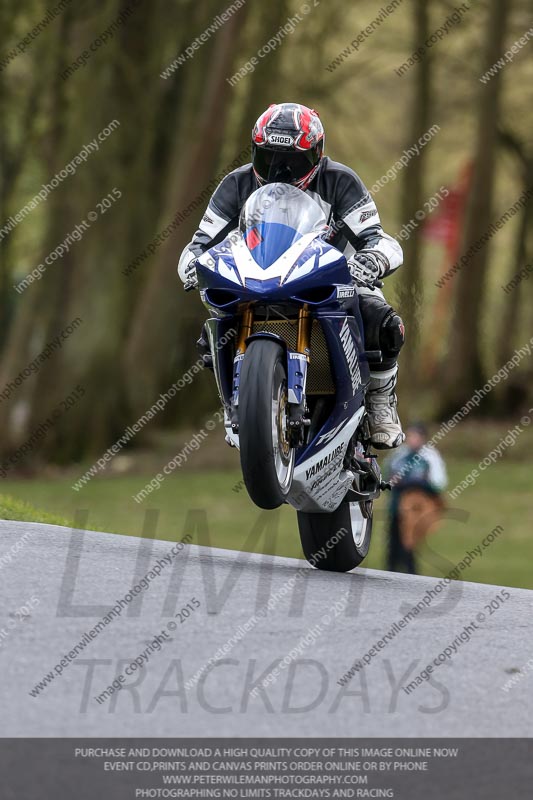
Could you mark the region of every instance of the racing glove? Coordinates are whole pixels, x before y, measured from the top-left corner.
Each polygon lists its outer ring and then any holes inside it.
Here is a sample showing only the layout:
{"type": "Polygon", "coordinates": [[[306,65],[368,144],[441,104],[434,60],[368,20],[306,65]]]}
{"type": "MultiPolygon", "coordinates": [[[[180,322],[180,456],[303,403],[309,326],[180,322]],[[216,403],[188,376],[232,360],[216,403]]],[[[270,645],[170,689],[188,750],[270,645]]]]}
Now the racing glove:
{"type": "Polygon", "coordinates": [[[185,272],[186,276],[186,279],[184,283],[184,291],[187,292],[198,288],[198,281],[195,263],[194,261],[187,269],[185,272]]]}
{"type": "Polygon", "coordinates": [[[197,257],[190,250],[186,249],[182,254],[178,266],[178,272],[180,277],[184,284],[184,290],[189,291],[198,287],[198,282],[196,270],[197,257]]]}
{"type": "Polygon", "coordinates": [[[355,284],[360,286],[373,288],[387,273],[389,268],[388,259],[383,254],[373,251],[363,250],[356,253],[348,262],[349,269],[355,284]]]}

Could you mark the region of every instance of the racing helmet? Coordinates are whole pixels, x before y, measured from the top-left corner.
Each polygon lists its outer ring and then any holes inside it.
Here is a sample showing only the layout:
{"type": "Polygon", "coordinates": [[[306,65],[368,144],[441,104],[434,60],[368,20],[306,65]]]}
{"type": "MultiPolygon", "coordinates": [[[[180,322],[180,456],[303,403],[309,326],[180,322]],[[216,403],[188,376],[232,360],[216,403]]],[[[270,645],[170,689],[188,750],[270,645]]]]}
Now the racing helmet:
{"type": "Polygon", "coordinates": [[[271,104],[255,123],[252,134],[252,162],[255,175],[260,185],[273,182],[289,183],[302,190],[306,189],[317,174],[323,154],[325,138],[324,128],[316,111],[298,103],[271,104]]]}

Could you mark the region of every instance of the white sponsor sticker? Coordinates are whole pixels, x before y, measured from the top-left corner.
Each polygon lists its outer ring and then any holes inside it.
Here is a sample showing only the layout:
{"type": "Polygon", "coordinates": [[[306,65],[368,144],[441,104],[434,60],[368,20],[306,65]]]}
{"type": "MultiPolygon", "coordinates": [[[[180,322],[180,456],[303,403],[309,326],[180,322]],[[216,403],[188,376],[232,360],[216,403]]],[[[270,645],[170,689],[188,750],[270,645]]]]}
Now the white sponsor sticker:
{"type": "Polygon", "coordinates": [[[306,471],[306,480],[308,480],[319,473],[333,461],[337,458],[344,454],[344,442],[338,446],[330,453],[315,463],[309,468],[306,471]]]}
{"type": "Polygon", "coordinates": [[[377,215],[377,208],[375,208],[370,210],[362,212],[360,218],[360,222],[362,223],[376,215],[377,215]]]}
{"type": "Polygon", "coordinates": [[[269,134],[267,138],[268,143],[290,147],[294,144],[294,137],[289,135],[281,134],[269,134]]]}
{"type": "Polygon", "coordinates": [[[337,298],[340,299],[345,299],[354,297],[355,292],[355,288],[338,288],[337,291],[337,298]]]}

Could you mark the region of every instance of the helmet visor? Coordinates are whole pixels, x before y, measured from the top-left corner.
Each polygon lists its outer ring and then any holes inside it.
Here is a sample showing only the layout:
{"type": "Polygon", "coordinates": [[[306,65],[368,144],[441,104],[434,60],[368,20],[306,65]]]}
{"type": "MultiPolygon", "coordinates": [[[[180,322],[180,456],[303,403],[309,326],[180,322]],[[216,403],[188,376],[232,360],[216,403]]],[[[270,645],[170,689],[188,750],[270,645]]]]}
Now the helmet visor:
{"type": "Polygon", "coordinates": [[[291,183],[299,181],[307,175],[316,165],[320,159],[320,152],[318,148],[302,151],[289,150],[285,151],[273,150],[262,147],[255,146],[253,157],[253,166],[261,178],[267,183],[276,182],[291,183]]]}

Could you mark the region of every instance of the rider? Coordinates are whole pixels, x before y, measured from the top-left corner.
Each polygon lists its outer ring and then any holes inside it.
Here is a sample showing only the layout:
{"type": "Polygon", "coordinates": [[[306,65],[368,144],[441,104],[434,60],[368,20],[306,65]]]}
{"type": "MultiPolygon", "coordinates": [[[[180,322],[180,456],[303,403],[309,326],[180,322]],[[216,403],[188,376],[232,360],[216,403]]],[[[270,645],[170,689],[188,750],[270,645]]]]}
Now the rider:
{"type": "MultiPolygon", "coordinates": [[[[178,267],[179,276],[188,287],[197,285],[195,261],[206,250],[222,240],[237,227],[241,209],[250,195],[264,183],[277,182],[290,183],[308,194],[320,205],[335,233],[329,241],[344,253],[358,294],[367,350],[381,350],[383,360],[370,363],[370,381],[366,401],[372,443],[377,449],[394,448],[401,444],[404,437],[397,411],[396,385],[398,368],[397,358],[404,341],[404,327],[400,317],[385,300],[383,294],[374,284],[394,271],[402,264],[403,256],[400,244],[382,230],[376,205],[362,181],[350,168],[323,155],[325,134],[317,112],[297,103],[272,104],[257,120],[252,133],[252,162],[230,172],[222,181],[213,194],[196,233],[181,255],[178,267]]],[[[199,343],[208,346],[203,336],[199,343]]]]}

